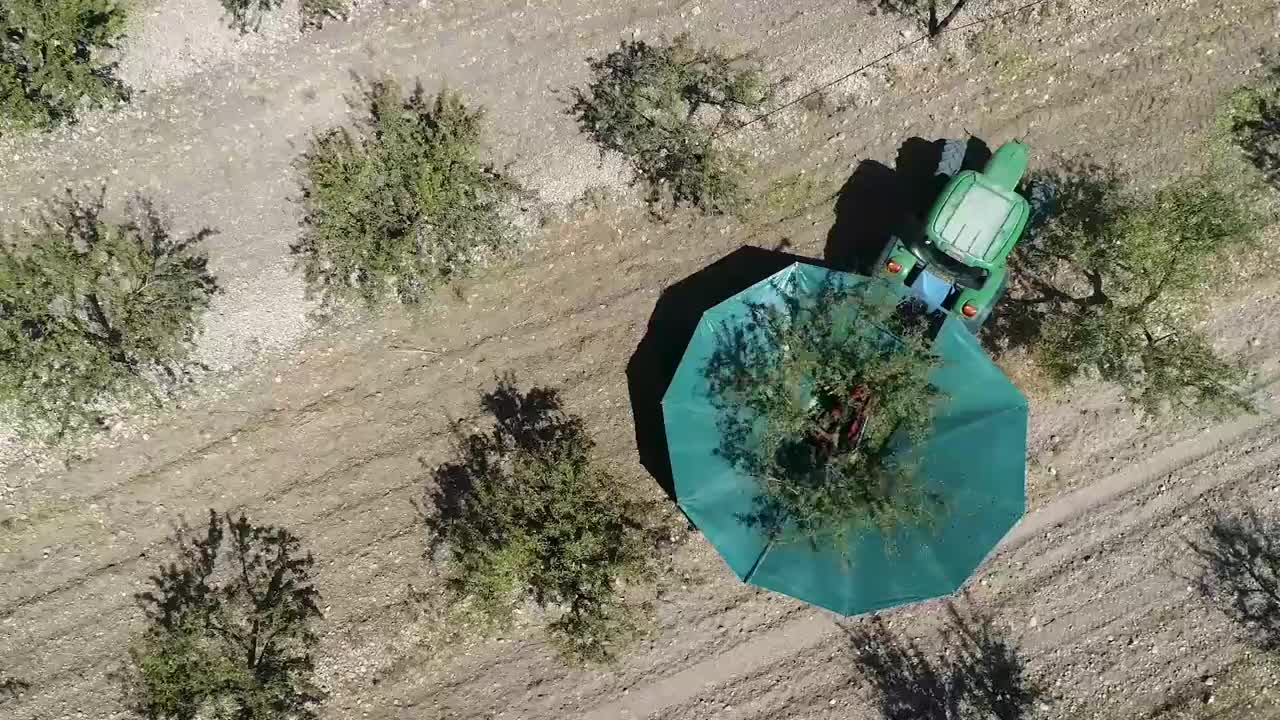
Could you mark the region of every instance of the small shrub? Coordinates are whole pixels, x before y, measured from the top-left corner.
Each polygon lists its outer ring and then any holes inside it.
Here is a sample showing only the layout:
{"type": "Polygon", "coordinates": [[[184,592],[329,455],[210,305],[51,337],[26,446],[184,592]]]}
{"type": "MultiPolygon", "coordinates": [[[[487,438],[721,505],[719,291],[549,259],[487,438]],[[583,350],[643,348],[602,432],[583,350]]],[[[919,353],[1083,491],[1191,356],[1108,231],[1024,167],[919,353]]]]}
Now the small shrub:
{"type": "MultiPolygon", "coordinates": [[[[283,0],[219,0],[227,13],[229,26],[245,34],[258,31],[263,20],[283,4],[283,0]]],[[[301,28],[304,32],[321,28],[327,18],[345,19],[350,11],[350,0],[299,0],[299,11],[301,22],[301,28]]]]}
{"type": "Polygon", "coordinates": [[[63,201],[51,203],[15,241],[0,242],[0,403],[13,410],[27,435],[57,441],[69,432],[93,427],[103,402],[126,401],[164,389],[180,378],[216,284],[196,246],[213,233],[207,229],[181,240],[171,237],[167,225],[151,204],[140,198],[131,205],[130,219],[120,225],[103,219],[103,198],[78,198],[69,193],[63,201]]]}
{"type": "Polygon", "coordinates": [[[459,96],[445,91],[428,99],[420,86],[406,97],[393,81],[375,82],[367,93],[369,112],[354,131],[339,127],[317,135],[300,163],[305,213],[302,238],[295,246],[308,287],[327,302],[356,301],[372,308],[395,300],[410,305],[425,301],[437,286],[466,274],[512,244],[516,232],[506,213],[519,188],[479,160],[483,112],[468,108],[459,96]]]}
{"type": "Polygon", "coordinates": [[[243,34],[260,29],[263,19],[282,5],[283,0],[220,0],[222,5],[228,16],[228,23],[230,27],[237,30],[243,34]]]}
{"type": "Polygon", "coordinates": [[[769,97],[763,73],[753,60],[736,61],[713,49],[694,47],[686,35],[679,35],[670,44],[654,45],[639,41],[625,41],[605,58],[589,60],[594,80],[584,89],[575,87],[569,112],[576,116],[583,131],[604,150],[619,152],[631,161],[637,180],[647,184],[650,204],[691,205],[711,214],[737,211],[744,202],[742,159],[716,142],[716,131],[736,126],[743,111],[757,111],[769,97]]]}
{"type": "Polygon", "coordinates": [[[438,468],[430,500],[437,512],[429,524],[435,542],[448,545],[448,589],[460,603],[466,601],[482,621],[498,627],[509,625],[516,609],[529,600],[553,612],[546,632],[565,658],[575,662],[607,662],[639,631],[638,607],[623,597],[623,584],[648,576],[654,552],[653,505],[639,499],[590,458],[592,444],[579,418],[565,414],[555,391],[536,388],[525,394],[506,379],[483,403],[497,420],[491,433],[459,434],[461,460],[438,468]]]}
{"type": "Polygon", "coordinates": [[[131,709],[146,718],[161,720],[193,720],[197,718],[235,718],[239,720],[267,720],[313,718],[322,694],[312,683],[319,595],[312,583],[313,558],[308,554],[302,557],[298,538],[279,527],[253,525],[244,518],[221,517],[211,510],[206,530],[201,537],[187,532],[177,538],[178,559],[150,578],[154,589],[136,596],[150,625],[130,646],[131,669],[125,679],[126,698],[131,709]]]}
{"type": "Polygon", "coordinates": [[[0,4],[0,133],[50,127],[74,120],[78,112],[87,107],[103,107],[127,98],[126,87],[113,75],[114,64],[103,62],[100,54],[113,48],[124,32],[126,13],[124,5],[114,0],[7,0],[0,4]]]}
{"type": "Polygon", "coordinates": [[[1057,187],[1056,209],[1020,243],[1012,268],[1020,289],[1008,303],[1011,309],[993,328],[1013,344],[1033,345],[1035,358],[1053,380],[1063,384],[1091,374],[1124,387],[1129,400],[1149,415],[1180,408],[1207,415],[1227,415],[1252,409],[1249,401],[1237,390],[1247,375],[1243,367],[1219,356],[1195,324],[1227,276],[1223,269],[1230,254],[1246,248],[1255,236],[1256,220],[1242,196],[1218,188],[1209,178],[1185,178],[1151,194],[1131,189],[1116,170],[1086,165],[1040,179],[1057,187]]]}
{"type": "Polygon", "coordinates": [[[763,528],[771,536],[823,543],[843,538],[852,526],[889,528],[927,520],[934,502],[914,480],[914,464],[900,448],[925,442],[940,394],[927,380],[937,360],[928,347],[923,319],[908,317],[892,297],[877,298],[864,288],[826,288],[814,298],[790,301],[787,307],[755,306],[743,326],[725,328],[706,369],[713,401],[719,407],[723,457],[762,483],[754,512],[746,520],[763,528]]]}
{"type": "Polygon", "coordinates": [[[334,19],[345,20],[350,12],[350,3],[346,0],[300,0],[299,8],[302,20],[302,27],[304,31],[319,29],[327,19],[334,19]]]}
{"type": "Polygon", "coordinates": [[[1266,79],[1256,87],[1240,88],[1232,94],[1219,114],[1218,121],[1220,129],[1246,160],[1260,172],[1265,182],[1274,188],[1280,190],[1280,67],[1275,67],[1266,79]]]}

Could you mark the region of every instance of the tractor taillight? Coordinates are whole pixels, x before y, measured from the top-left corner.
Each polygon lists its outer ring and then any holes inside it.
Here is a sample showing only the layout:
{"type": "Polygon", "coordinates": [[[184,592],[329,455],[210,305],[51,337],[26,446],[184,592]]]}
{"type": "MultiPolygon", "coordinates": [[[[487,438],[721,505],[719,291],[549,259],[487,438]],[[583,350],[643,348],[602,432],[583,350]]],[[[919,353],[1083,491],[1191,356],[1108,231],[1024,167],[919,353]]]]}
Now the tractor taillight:
{"type": "Polygon", "coordinates": [[[966,303],[960,308],[963,315],[968,318],[974,318],[978,313],[978,308],[972,304],[966,303]]]}
{"type": "Polygon", "coordinates": [[[885,268],[888,272],[892,274],[896,274],[902,271],[902,265],[894,260],[889,260],[886,264],[885,268]]]}

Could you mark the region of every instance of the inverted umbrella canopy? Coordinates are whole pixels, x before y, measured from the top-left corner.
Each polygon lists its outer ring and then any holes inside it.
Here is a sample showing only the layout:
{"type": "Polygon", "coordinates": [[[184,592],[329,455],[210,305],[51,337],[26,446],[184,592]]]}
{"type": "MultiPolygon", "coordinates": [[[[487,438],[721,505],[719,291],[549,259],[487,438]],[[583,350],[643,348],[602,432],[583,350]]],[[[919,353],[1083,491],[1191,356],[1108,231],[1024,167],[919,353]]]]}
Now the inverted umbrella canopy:
{"type": "Polygon", "coordinates": [[[940,363],[930,377],[943,396],[927,444],[911,451],[919,453],[918,481],[940,500],[943,509],[935,522],[926,527],[902,527],[887,533],[872,528],[848,532],[844,547],[770,539],[761,528],[742,519],[753,510],[761,482],[721,457],[720,411],[715,407],[705,371],[722,329],[746,324],[751,305],[769,304],[785,309],[785,299],[814,297],[827,286],[886,291],[882,281],[798,263],[705,311],[664,396],[663,412],[677,503],[741,579],[848,616],[955,593],[1025,511],[1027,402],[960,322],[948,317],[932,342],[940,363]]]}

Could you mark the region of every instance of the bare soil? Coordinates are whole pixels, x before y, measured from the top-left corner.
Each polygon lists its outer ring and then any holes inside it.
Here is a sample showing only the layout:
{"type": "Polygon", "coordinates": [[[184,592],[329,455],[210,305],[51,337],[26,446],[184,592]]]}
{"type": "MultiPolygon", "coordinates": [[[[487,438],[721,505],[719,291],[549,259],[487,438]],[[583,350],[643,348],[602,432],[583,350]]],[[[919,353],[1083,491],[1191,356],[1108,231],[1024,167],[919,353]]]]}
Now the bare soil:
{"type": "MultiPolygon", "coordinates": [[[[13,453],[0,483],[0,670],[30,686],[0,709],[14,720],[124,716],[111,675],[141,619],[132,598],[161,559],[174,522],[213,507],[288,526],[303,537],[319,561],[325,618],[320,660],[330,699],[323,718],[728,719],[876,717],[866,686],[857,680],[840,618],[738,582],[696,533],[675,554],[651,635],[613,669],[562,667],[531,623],[502,638],[451,641],[421,597],[437,588],[417,508],[432,467],[450,456],[449,419],[476,417],[476,398],[501,373],[560,389],[599,440],[599,454],[627,479],[661,493],[638,461],[625,369],[663,289],[747,244],[815,257],[844,253],[858,235],[855,170],[863,160],[892,165],[907,139],[979,136],[992,144],[1023,136],[1046,166],[1055,153],[1117,161],[1149,184],[1200,167],[1217,100],[1259,67],[1260,52],[1277,44],[1280,13],[1272,0],[1050,0],[1036,9],[916,46],[736,138],[761,164],[760,205],[748,221],[684,215],[657,224],[622,190],[598,207],[570,202],[590,187],[617,187],[622,176],[580,139],[555,92],[584,79],[584,56],[606,52],[619,38],[681,31],[757,53],[778,73],[792,75],[791,95],[860,66],[919,33],[912,25],[853,2],[476,0],[373,6],[312,36],[264,40],[244,58],[203,48],[198,72],[159,68],[133,76],[145,89],[128,109],[46,137],[4,141],[0,159],[0,209],[11,218],[43,194],[68,183],[106,183],[114,198],[145,188],[168,206],[181,224],[222,229],[209,250],[226,287],[201,352],[224,373],[181,407],[140,421],[67,468],[13,453]],[[297,231],[291,165],[312,129],[345,120],[352,78],[385,71],[432,86],[447,82],[489,106],[496,154],[542,194],[545,222],[521,257],[441,296],[433,307],[324,332],[314,330],[286,249],[297,231]]],[[[989,613],[1022,648],[1031,676],[1050,692],[1038,713],[1047,718],[1208,717],[1238,703],[1266,701],[1253,717],[1275,717],[1274,673],[1191,588],[1196,563],[1184,540],[1200,532],[1206,509],[1244,502],[1280,512],[1280,446],[1275,445],[1279,280],[1252,272],[1214,306],[1208,328],[1222,348],[1255,361],[1261,414],[1219,424],[1181,418],[1144,423],[1106,386],[1033,394],[1028,515],[972,581],[960,603],[989,613]]],[[[941,602],[885,613],[908,636],[928,636],[943,617],[941,602]]],[[[216,18],[186,0],[152,4],[160,24],[191,16],[216,33],[216,18]]],[[[144,25],[129,52],[179,62],[166,34],[144,25]]],[[[962,22],[1015,6],[992,0],[973,3],[962,22]]]]}

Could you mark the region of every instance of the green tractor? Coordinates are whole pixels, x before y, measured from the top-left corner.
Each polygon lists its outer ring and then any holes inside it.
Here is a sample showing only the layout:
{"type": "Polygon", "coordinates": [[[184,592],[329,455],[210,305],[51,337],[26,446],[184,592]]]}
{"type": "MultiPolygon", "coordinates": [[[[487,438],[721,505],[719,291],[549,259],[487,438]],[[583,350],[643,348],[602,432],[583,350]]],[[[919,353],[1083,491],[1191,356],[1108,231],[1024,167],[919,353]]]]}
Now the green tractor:
{"type": "Polygon", "coordinates": [[[958,317],[970,331],[976,334],[1006,290],[1007,260],[1031,218],[1031,204],[1016,190],[1028,166],[1028,146],[1013,140],[999,147],[981,171],[959,169],[961,157],[945,152],[938,173],[952,175],[920,226],[918,219],[908,229],[891,238],[874,272],[890,280],[904,282],[930,310],[940,310],[958,317]]]}

